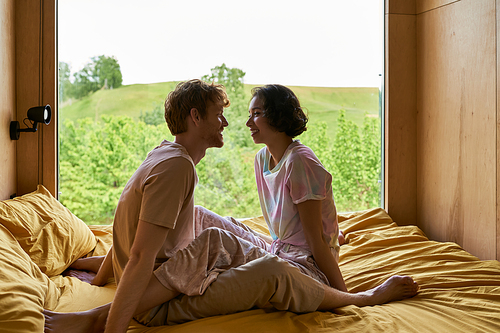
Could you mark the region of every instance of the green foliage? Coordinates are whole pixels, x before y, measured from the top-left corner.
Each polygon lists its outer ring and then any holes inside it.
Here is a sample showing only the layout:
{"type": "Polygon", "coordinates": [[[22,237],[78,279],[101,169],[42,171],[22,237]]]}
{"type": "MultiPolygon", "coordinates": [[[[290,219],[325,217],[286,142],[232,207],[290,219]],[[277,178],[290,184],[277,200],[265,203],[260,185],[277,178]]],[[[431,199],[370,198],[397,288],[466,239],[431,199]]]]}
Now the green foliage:
{"type": "MultiPolygon", "coordinates": [[[[149,125],[141,121],[137,122],[128,117],[120,116],[103,116],[100,122],[96,123],[88,117],[75,123],[69,120],[65,121],[60,132],[60,180],[61,202],[87,223],[111,223],[119,197],[127,181],[149,152],[165,138],[173,141],[165,124],[157,125],[149,125]]],[[[319,123],[312,126],[300,137],[301,141],[312,149],[333,177],[332,185],[338,211],[354,211],[378,206],[380,202],[380,119],[366,116],[363,131],[359,134],[359,128],[351,121],[347,121],[342,111],[338,120],[341,125],[332,148],[329,142],[326,123],[319,123]]],[[[225,138],[226,144],[222,149],[209,149],[205,157],[197,166],[199,181],[195,194],[195,202],[222,215],[241,217],[261,215],[253,168],[253,162],[256,152],[263,146],[241,147],[236,146],[231,138],[225,138]]]]}
{"type": "Polygon", "coordinates": [[[196,204],[201,205],[223,216],[246,217],[261,215],[257,189],[254,176],[253,163],[255,152],[244,147],[228,148],[233,145],[230,141],[225,148],[217,149],[209,149],[205,157],[196,167],[199,179],[199,182],[195,192],[195,200],[196,204]]]}
{"type": "Polygon", "coordinates": [[[63,62],[59,62],[60,96],[63,96],[62,100],[65,101],[69,97],[80,99],[100,89],[108,89],[119,88],[122,84],[122,75],[120,67],[116,58],[112,57],[108,57],[104,55],[91,58],[91,61],[86,64],[83,69],[73,75],[75,82],[71,83],[70,78],[70,70],[69,65],[63,62]]]}
{"type": "Polygon", "coordinates": [[[360,192],[362,192],[364,207],[375,207],[381,205],[381,181],[382,177],[381,158],[381,129],[380,118],[366,116],[363,128],[361,142],[361,155],[363,160],[362,179],[360,192]]]}
{"type": "Polygon", "coordinates": [[[165,105],[161,104],[153,107],[153,110],[144,112],[141,110],[139,118],[139,121],[141,121],[149,125],[160,125],[165,123],[165,117],[164,106],[165,105]]]}
{"type": "Polygon", "coordinates": [[[248,98],[245,93],[243,82],[245,73],[241,70],[236,68],[229,68],[224,64],[211,68],[211,74],[203,76],[202,80],[224,85],[231,103],[230,107],[224,110],[224,114],[228,121],[229,125],[224,131],[224,147],[220,149],[209,149],[205,157],[197,166],[199,182],[195,192],[195,202],[221,215],[243,217],[261,215],[253,169],[253,159],[258,148],[252,142],[248,129],[245,124],[246,120],[248,98]]]}
{"type": "Polygon", "coordinates": [[[230,107],[224,110],[224,114],[229,124],[225,131],[225,135],[231,139],[227,140],[233,144],[233,147],[249,147],[253,145],[251,138],[248,134],[248,130],[245,125],[246,121],[246,116],[248,112],[248,98],[244,88],[244,80],[245,72],[237,68],[228,68],[224,63],[220,66],[217,66],[211,69],[211,74],[203,76],[201,79],[207,82],[213,82],[224,86],[231,103],[230,107]]]}
{"type": "MultiPolygon", "coordinates": [[[[65,119],[77,120],[82,118],[99,116],[104,114],[111,115],[125,115],[139,121],[140,111],[151,111],[153,106],[163,103],[167,93],[174,89],[178,82],[171,81],[158,83],[125,85],[117,89],[100,90],[79,100],[73,99],[71,103],[60,103],[59,108],[59,114],[65,119]]],[[[379,113],[378,88],[300,87],[291,87],[298,97],[302,105],[306,107],[312,125],[319,122],[326,122],[329,142],[332,143],[336,133],[339,111],[343,109],[346,111],[346,119],[354,121],[361,129],[366,113],[377,117],[379,113]]],[[[229,115],[230,111],[226,110],[225,114],[229,116],[230,124],[225,134],[232,132],[236,121],[246,122],[250,95],[250,91],[255,85],[244,84],[244,98],[240,101],[243,105],[243,119],[234,119],[229,115]]],[[[232,106],[235,106],[236,100],[231,98],[232,106]]],[[[253,143],[248,138],[250,147],[253,143]]]]}
{"type": "Polygon", "coordinates": [[[343,110],[339,113],[337,133],[333,142],[333,147],[328,146],[327,128],[325,123],[321,123],[311,126],[302,136],[302,142],[312,149],[328,171],[332,174],[332,187],[338,211],[356,211],[379,206],[381,190],[380,184],[381,170],[381,145],[380,118],[365,116],[362,130],[352,121],[347,119],[343,110]]]}
{"type": "Polygon", "coordinates": [[[102,55],[97,57],[93,57],[91,65],[92,69],[92,76],[94,80],[98,83],[98,89],[104,88],[107,89],[119,88],[122,84],[122,75],[120,67],[116,58],[112,56],[113,57],[109,57],[102,55]]]}
{"type": "MultiPolygon", "coordinates": [[[[79,103],[92,111],[87,114],[92,116],[97,105],[105,105],[105,109],[123,107],[114,105],[129,97],[125,104],[134,106],[137,114],[137,97],[129,90],[140,91],[141,96],[149,92],[153,107],[151,111],[139,112],[138,121],[126,116],[106,115],[91,117],[64,121],[60,130],[60,201],[86,223],[111,223],[118,200],[126,183],[151,149],[160,144],[163,139],[173,140],[164,121],[163,108],[157,101],[164,98],[175,86],[175,81],[163,84],[126,86],[112,91],[100,91],[82,99],[79,103]],[[96,105],[93,97],[99,98],[96,105]],[[114,98],[105,98],[109,94],[114,98]]],[[[246,124],[249,93],[243,83],[245,73],[239,69],[229,68],[223,64],[212,69],[203,79],[224,85],[232,104],[224,112],[230,124],[224,131],[225,146],[220,149],[209,149],[197,167],[199,182],[195,192],[195,203],[206,207],[224,216],[249,217],[261,214],[253,168],[254,155],[263,146],[253,144],[246,124]]],[[[330,121],[312,121],[299,139],[312,149],[333,177],[332,186],[338,211],[353,211],[380,206],[381,148],[380,118],[368,113],[361,120],[349,114],[358,112],[349,109],[329,112],[329,117],[321,118],[330,121]],[[331,136],[331,125],[336,124],[335,137],[331,136]]],[[[60,82],[67,82],[70,66],[60,65],[60,82]]],[[[301,92],[306,95],[308,89],[301,92]]]]}
{"type": "Polygon", "coordinates": [[[69,98],[71,94],[72,84],[70,80],[71,73],[71,69],[70,65],[64,62],[59,62],[59,97],[61,101],[65,101],[69,98]]]}
{"type": "Polygon", "coordinates": [[[130,117],[116,116],[103,116],[100,123],[96,123],[89,118],[80,120],[76,124],[69,120],[65,121],[60,130],[60,197],[61,202],[84,221],[88,223],[111,223],[119,197],[127,181],[142,162],[149,151],[159,144],[168,132],[166,125],[155,126],[133,121],[130,117]]]}

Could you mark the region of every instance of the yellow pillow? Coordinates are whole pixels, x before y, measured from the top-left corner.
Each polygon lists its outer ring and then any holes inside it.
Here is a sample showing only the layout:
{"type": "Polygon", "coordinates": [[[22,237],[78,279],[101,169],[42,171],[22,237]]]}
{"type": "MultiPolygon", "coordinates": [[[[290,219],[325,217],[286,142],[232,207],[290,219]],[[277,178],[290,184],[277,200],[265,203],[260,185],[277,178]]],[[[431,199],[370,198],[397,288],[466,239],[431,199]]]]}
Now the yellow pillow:
{"type": "Polygon", "coordinates": [[[50,193],[44,186],[39,184],[36,191],[16,198],[0,202],[0,221],[14,236],[22,247],[41,271],[49,276],[53,276],[61,273],[74,261],[91,251],[96,245],[95,237],[86,224],[73,214],[57,200],[50,193]]]}
{"type": "Polygon", "coordinates": [[[112,244],[113,240],[113,225],[90,225],[89,227],[91,231],[94,235],[97,241],[96,245],[92,252],[91,252],[86,256],[99,256],[106,255],[110,248],[112,244]]]}
{"type": "Polygon", "coordinates": [[[13,236],[4,226],[0,225],[0,332],[22,333],[27,332],[43,332],[44,324],[44,317],[42,313],[43,308],[54,309],[60,296],[60,291],[52,281],[45,275],[41,271],[32,261],[13,236]]]}

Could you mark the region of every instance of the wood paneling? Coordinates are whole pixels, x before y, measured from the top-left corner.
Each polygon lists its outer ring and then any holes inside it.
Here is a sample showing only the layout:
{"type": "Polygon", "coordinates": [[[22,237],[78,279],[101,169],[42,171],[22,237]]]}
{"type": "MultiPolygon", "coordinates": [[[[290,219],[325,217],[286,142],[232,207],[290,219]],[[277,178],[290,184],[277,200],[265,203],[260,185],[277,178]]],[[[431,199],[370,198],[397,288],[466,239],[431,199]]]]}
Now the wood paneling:
{"type": "Polygon", "coordinates": [[[57,107],[57,78],[58,72],[56,52],[57,48],[56,43],[56,1],[52,0],[48,1],[43,1],[42,15],[44,22],[43,26],[42,55],[42,74],[41,85],[42,105],[50,104],[53,112],[51,123],[43,128],[41,134],[43,146],[39,148],[40,156],[42,160],[42,168],[40,177],[40,181],[53,195],[57,197],[58,172],[57,149],[58,126],[57,107]]]}
{"type": "Polygon", "coordinates": [[[416,224],[416,89],[416,40],[415,15],[386,14],[386,65],[385,98],[386,102],[385,133],[385,208],[394,220],[400,224],[416,224]]]}
{"type": "Polygon", "coordinates": [[[416,5],[416,1],[419,1],[417,0],[385,0],[385,13],[388,14],[408,14],[412,15],[415,14],[416,5]]]}
{"type": "MultiPolygon", "coordinates": [[[[497,158],[500,152],[500,90],[497,84],[500,74],[497,54],[500,37],[496,34],[499,0],[386,0],[386,106],[385,187],[386,209],[399,224],[418,224],[431,239],[457,242],[467,250],[483,259],[500,259],[500,162],[497,158]]],[[[12,164],[13,146],[17,146],[17,193],[21,194],[34,190],[38,183],[44,183],[55,195],[57,180],[56,145],[57,120],[56,107],[55,0],[5,0],[0,9],[1,26],[0,39],[1,74],[0,93],[3,104],[0,108],[0,118],[5,125],[0,130],[0,144],[7,149],[3,155],[0,181],[0,195],[5,196],[15,187],[10,179],[16,175],[16,170],[7,171],[12,164]],[[9,141],[4,145],[9,120],[24,120],[28,107],[47,104],[53,106],[53,122],[36,134],[24,132],[17,144],[9,141]],[[15,62],[12,58],[15,39],[15,62]]]]}
{"type": "Polygon", "coordinates": [[[496,143],[496,48],[495,1],[462,0],[418,15],[417,20],[417,176],[417,214],[418,224],[432,240],[456,242],[472,253],[483,259],[496,258],[496,143]]]}
{"type": "Polygon", "coordinates": [[[498,31],[498,27],[500,27],[500,0],[496,0],[496,24],[497,28],[496,39],[496,52],[497,56],[496,71],[497,77],[496,88],[497,102],[496,109],[497,107],[496,120],[497,127],[496,132],[497,145],[496,158],[497,163],[496,167],[497,169],[496,188],[496,259],[500,261],[500,46],[500,34],[498,31]]]}
{"type": "Polygon", "coordinates": [[[21,122],[26,116],[27,111],[30,107],[48,104],[52,105],[53,115],[51,124],[47,126],[40,124],[37,133],[22,133],[17,143],[17,187],[18,195],[27,193],[35,190],[38,184],[44,184],[55,196],[57,185],[56,155],[56,134],[57,124],[55,91],[56,87],[55,18],[55,0],[45,0],[32,1],[24,0],[17,0],[15,9],[16,59],[16,89],[17,119],[21,122]]]}
{"type": "MultiPolygon", "coordinates": [[[[18,0],[16,3],[16,23],[15,27],[16,37],[16,92],[17,118],[23,129],[25,126],[23,122],[27,115],[27,110],[31,107],[39,105],[40,101],[39,81],[40,37],[40,5],[39,1],[34,1],[18,0]]],[[[38,133],[21,133],[20,138],[17,142],[17,184],[18,196],[29,192],[35,190],[38,183],[38,133]]]]}
{"type": "Polygon", "coordinates": [[[14,20],[15,16],[14,7],[14,0],[5,0],[0,3],[0,200],[7,199],[16,192],[16,142],[10,139],[9,128],[10,122],[16,120],[15,85],[15,51],[14,28],[14,20]]]}
{"type": "MultiPolygon", "coordinates": [[[[416,0],[416,13],[418,14],[431,10],[444,6],[457,2],[462,0],[416,0]]],[[[479,1],[481,0],[477,0],[475,1],[479,1]]]]}

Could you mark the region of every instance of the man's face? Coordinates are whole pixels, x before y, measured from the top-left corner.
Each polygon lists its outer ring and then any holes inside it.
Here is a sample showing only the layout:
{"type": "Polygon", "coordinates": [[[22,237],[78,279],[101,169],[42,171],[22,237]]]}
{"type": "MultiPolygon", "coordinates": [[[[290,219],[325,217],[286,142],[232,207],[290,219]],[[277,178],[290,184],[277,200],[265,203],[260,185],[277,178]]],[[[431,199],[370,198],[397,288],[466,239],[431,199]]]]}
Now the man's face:
{"type": "Polygon", "coordinates": [[[210,101],[207,102],[206,118],[202,120],[202,137],[208,145],[208,147],[215,147],[219,148],[223,146],[223,137],[222,133],[225,127],[229,125],[226,119],[223,114],[223,106],[220,104],[216,104],[210,101]]]}

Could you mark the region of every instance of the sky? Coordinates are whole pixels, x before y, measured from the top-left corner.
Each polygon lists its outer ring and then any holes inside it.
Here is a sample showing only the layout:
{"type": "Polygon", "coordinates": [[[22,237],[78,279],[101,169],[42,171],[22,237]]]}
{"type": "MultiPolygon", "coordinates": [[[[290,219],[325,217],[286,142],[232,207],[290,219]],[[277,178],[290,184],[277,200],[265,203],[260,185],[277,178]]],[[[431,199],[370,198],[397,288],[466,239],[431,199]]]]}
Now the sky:
{"type": "Polygon", "coordinates": [[[250,1],[228,0],[175,0],[58,0],[58,59],[71,65],[72,72],[80,70],[92,57],[100,55],[113,56],[119,61],[123,77],[123,84],[148,83],[187,80],[209,74],[211,68],[225,63],[230,68],[241,68],[245,73],[244,82],[250,84],[276,83],[293,86],[354,87],[380,87],[383,59],[382,7],[381,0],[254,0],[250,1]]]}

